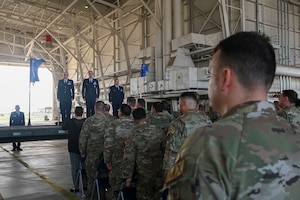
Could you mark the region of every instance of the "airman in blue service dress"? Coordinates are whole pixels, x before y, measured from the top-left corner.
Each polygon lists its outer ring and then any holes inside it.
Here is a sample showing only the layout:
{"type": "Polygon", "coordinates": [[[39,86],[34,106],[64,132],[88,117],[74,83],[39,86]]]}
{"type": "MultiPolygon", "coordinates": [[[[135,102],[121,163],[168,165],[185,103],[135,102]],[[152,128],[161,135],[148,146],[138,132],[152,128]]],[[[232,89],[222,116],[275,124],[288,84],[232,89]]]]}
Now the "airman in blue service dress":
{"type": "Polygon", "coordinates": [[[124,98],[124,91],[123,87],[119,85],[119,81],[120,80],[116,79],[114,81],[115,84],[114,85],[110,87],[109,97],[109,101],[112,105],[113,109],[113,116],[116,118],[118,118],[118,110],[121,106],[123,102],[124,98]]]}
{"type": "Polygon", "coordinates": [[[62,118],[62,123],[64,123],[68,120],[69,120],[71,116],[72,100],[74,100],[74,85],[73,80],[69,79],[68,78],[68,73],[65,72],[64,75],[64,79],[58,81],[57,98],[60,103],[60,111],[62,118]]]}
{"type": "Polygon", "coordinates": [[[83,98],[86,102],[86,117],[90,117],[91,116],[95,113],[94,108],[96,100],[97,99],[98,99],[100,94],[100,90],[98,80],[93,78],[93,72],[91,71],[89,71],[89,78],[85,79],[84,79],[83,83],[82,92],[82,96],[83,98]]]}
{"type": "MultiPolygon", "coordinates": [[[[15,109],[17,111],[11,112],[10,117],[9,125],[12,126],[25,126],[25,120],[24,113],[19,111],[21,106],[17,105],[16,104],[15,109]]],[[[17,151],[22,151],[21,146],[20,148],[21,144],[19,140],[16,144],[16,142],[13,142],[13,147],[12,151],[19,150],[17,151]]]]}

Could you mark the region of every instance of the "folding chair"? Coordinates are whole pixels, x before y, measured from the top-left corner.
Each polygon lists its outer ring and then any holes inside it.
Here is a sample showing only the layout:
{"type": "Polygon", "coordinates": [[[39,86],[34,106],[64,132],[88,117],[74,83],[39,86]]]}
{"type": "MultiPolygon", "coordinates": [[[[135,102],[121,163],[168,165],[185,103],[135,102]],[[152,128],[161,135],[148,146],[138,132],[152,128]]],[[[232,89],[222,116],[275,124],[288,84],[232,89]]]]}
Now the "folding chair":
{"type": "Polygon", "coordinates": [[[124,195],[123,191],[125,184],[125,183],[126,182],[122,181],[119,191],[118,195],[117,200],[124,200],[124,195]]]}
{"type": "Polygon", "coordinates": [[[96,173],[96,174],[95,180],[94,180],[92,189],[91,200],[93,200],[93,199],[95,188],[96,186],[97,194],[97,199],[100,200],[100,189],[98,180],[99,172],[98,170],[96,173]]]}
{"type": "Polygon", "coordinates": [[[107,178],[99,178],[99,176],[100,172],[107,171],[108,173],[108,170],[105,164],[102,159],[98,165],[98,169],[96,173],[95,179],[94,180],[92,189],[91,200],[93,199],[95,188],[97,192],[97,199],[99,200],[101,199],[100,190],[102,188],[104,188],[105,191],[107,191],[109,186],[108,180],[108,176],[107,178]]]}
{"type": "Polygon", "coordinates": [[[80,197],[83,198],[85,197],[84,188],[83,177],[83,173],[84,169],[82,167],[82,162],[80,162],[80,164],[77,174],[76,180],[76,184],[74,188],[78,188],[79,185],[80,187],[80,197]]]}

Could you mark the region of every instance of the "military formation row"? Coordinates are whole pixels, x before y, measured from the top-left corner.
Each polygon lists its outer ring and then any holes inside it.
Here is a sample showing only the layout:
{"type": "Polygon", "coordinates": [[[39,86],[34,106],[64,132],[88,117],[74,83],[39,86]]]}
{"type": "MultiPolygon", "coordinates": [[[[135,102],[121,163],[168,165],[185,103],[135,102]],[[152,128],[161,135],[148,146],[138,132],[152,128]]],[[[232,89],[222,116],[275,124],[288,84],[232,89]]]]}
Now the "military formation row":
{"type": "Polygon", "coordinates": [[[180,116],[172,120],[163,113],[159,103],[152,106],[152,114],[147,117],[146,111],[142,108],[136,108],[131,112],[130,106],[122,103],[119,113],[119,119],[110,119],[109,115],[104,113],[104,102],[97,102],[95,106],[95,114],[84,122],[79,137],[79,150],[81,157],[86,158],[85,164],[89,182],[88,187],[92,185],[97,173],[99,178],[109,177],[112,199],[117,199],[121,184],[125,185],[125,189],[136,188],[136,199],[190,199],[299,199],[300,175],[300,140],[299,135],[300,113],[296,106],[299,100],[296,92],[292,90],[284,90],[278,95],[279,105],[277,113],[273,103],[267,100],[267,95],[275,76],[276,64],[274,51],[269,39],[264,35],[253,32],[241,32],[222,40],[215,49],[209,68],[211,76],[209,83],[208,94],[212,108],[216,110],[222,117],[213,123],[205,113],[198,110],[198,99],[196,93],[190,92],[182,93],[179,99],[179,106],[180,116]]]}

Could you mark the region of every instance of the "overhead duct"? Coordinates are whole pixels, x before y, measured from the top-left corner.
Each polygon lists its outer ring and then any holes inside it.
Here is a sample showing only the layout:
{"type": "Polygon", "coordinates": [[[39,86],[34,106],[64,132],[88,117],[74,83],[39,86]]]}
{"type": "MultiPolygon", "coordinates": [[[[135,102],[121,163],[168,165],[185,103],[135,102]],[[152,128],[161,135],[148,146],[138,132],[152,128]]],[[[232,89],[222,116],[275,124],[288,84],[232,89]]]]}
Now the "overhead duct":
{"type": "Polygon", "coordinates": [[[208,67],[196,67],[191,55],[194,55],[203,51],[202,53],[208,52],[208,54],[211,54],[211,49],[218,44],[223,37],[221,32],[211,34],[207,35],[192,33],[186,35],[173,40],[172,41],[172,50],[175,51],[172,55],[168,63],[166,71],[166,78],[165,82],[158,82],[158,90],[173,91],[188,90],[199,89],[203,90],[207,90],[208,86],[209,75],[208,71],[208,67]],[[195,53],[194,53],[189,49],[193,49],[194,47],[198,47],[195,53]]]}
{"type": "MultiPolygon", "coordinates": [[[[158,93],[160,94],[177,96],[184,91],[196,91],[207,92],[209,76],[208,70],[208,66],[200,67],[196,67],[195,63],[193,60],[192,56],[199,54],[207,55],[211,55],[213,48],[218,44],[221,39],[223,39],[222,32],[205,35],[201,34],[191,33],[173,40],[172,41],[172,52],[169,60],[165,67],[166,68],[165,75],[163,80],[153,80],[143,77],[132,78],[130,87],[131,91],[131,95],[146,95],[158,93]]],[[[153,56],[153,49],[145,49],[139,52],[136,58],[146,60],[153,56]]],[[[152,77],[151,73],[148,75],[152,77]]]]}
{"type": "Polygon", "coordinates": [[[187,54],[190,52],[188,49],[182,48],[178,48],[176,52],[173,54],[172,55],[169,61],[167,66],[167,70],[172,67],[181,67],[179,68],[186,67],[195,67],[195,65],[190,55],[187,54]]]}

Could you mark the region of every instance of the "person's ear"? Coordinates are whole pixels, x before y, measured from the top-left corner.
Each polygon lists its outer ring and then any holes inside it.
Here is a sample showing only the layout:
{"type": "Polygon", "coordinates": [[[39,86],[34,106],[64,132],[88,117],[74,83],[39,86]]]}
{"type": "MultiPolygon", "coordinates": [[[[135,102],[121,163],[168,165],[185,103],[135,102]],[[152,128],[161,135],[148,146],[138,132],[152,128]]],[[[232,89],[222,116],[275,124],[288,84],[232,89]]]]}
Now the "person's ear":
{"type": "Polygon", "coordinates": [[[221,70],[221,74],[220,78],[221,78],[222,87],[221,87],[223,91],[225,91],[229,89],[232,83],[234,77],[233,70],[230,68],[226,67],[221,70]]]}

